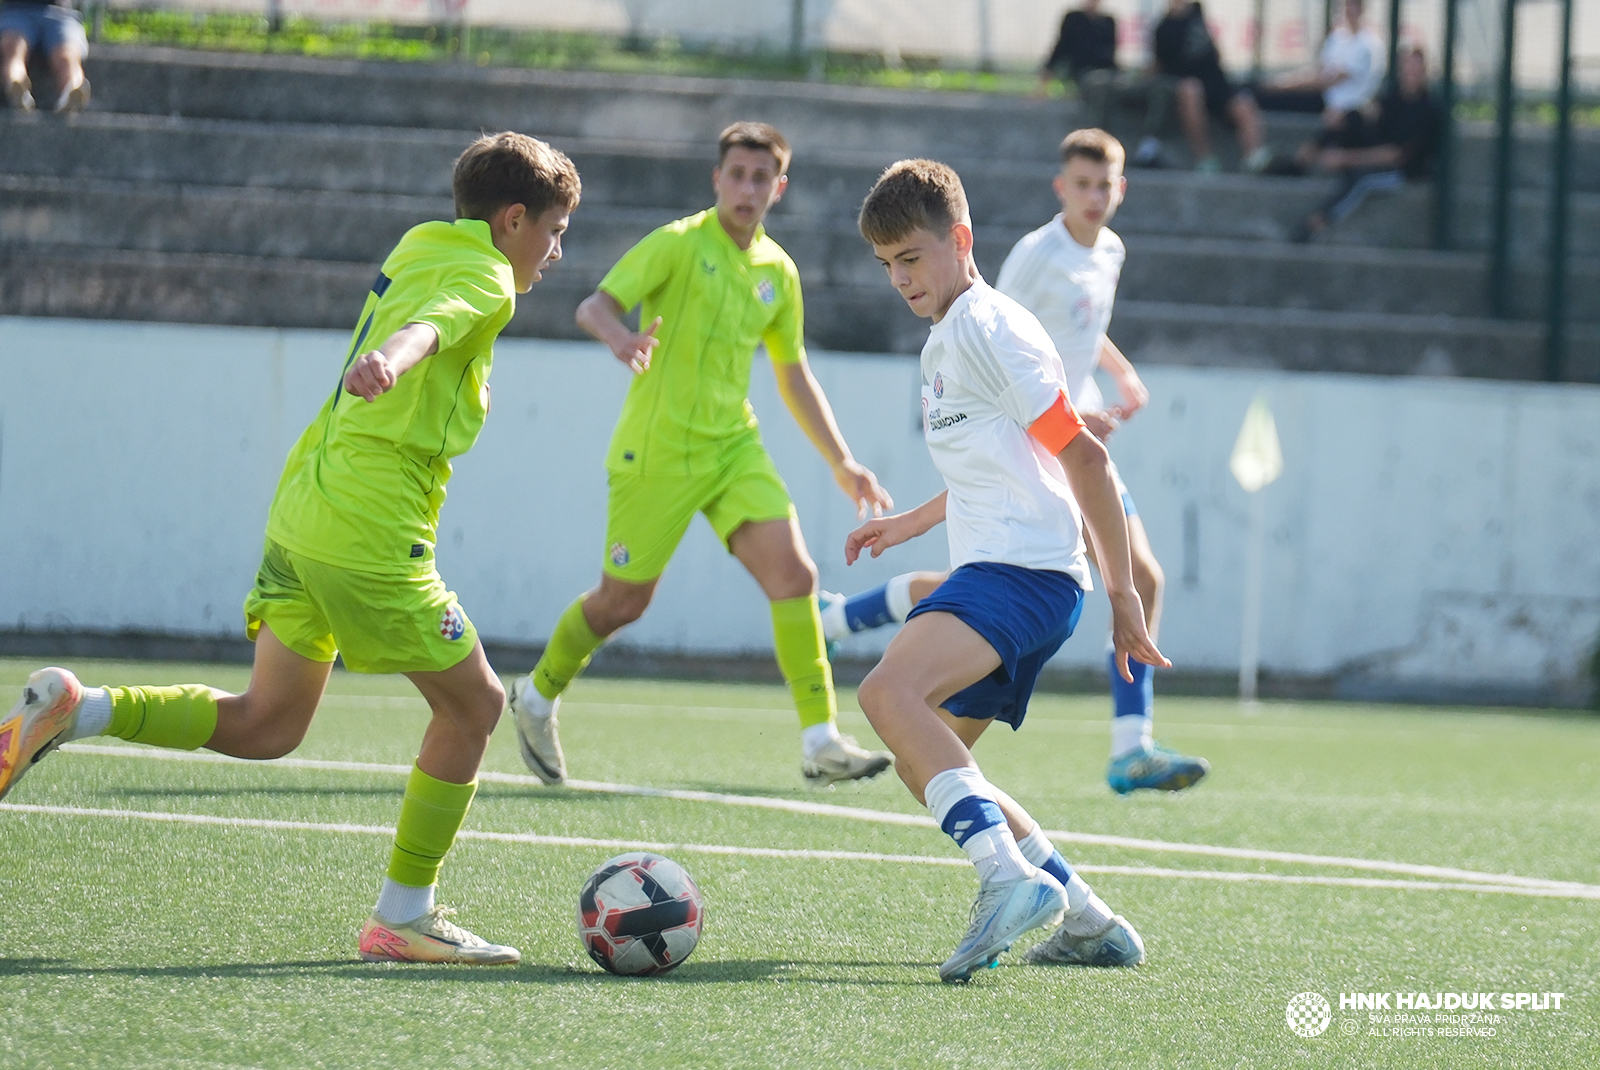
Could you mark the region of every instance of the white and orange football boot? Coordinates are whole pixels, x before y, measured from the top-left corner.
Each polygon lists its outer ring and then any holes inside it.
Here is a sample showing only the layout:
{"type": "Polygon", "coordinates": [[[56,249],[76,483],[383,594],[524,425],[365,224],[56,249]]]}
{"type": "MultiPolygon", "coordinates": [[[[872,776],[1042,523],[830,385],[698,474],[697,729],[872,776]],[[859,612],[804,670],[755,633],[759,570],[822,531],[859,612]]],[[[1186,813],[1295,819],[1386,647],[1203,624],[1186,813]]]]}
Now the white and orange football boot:
{"type": "Polygon", "coordinates": [[[47,667],[33,673],[29,678],[17,703],[0,725],[0,799],[4,797],[31,767],[69,738],[84,697],[84,688],[72,672],[58,667],[47,667]]]}
{"type": "Polygon", "coordinates": [[[447,919],[455,912],[451,908],[436,906],[419,917],[404,924],[391,923],[374,912],[363,926],[359,936],[359,953],[363,960],[374,962],[392,961],[467,964],[514,964],[520,961],[520,951],[514,947],[491,944],[447,919]]]}

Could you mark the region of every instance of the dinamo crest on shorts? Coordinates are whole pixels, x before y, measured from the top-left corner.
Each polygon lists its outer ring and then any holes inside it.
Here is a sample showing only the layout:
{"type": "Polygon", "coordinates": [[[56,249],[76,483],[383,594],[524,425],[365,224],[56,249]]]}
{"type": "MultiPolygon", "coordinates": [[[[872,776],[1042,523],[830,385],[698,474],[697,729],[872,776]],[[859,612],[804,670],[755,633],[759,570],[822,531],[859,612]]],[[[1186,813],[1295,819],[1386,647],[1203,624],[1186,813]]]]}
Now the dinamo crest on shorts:
{"type": "Polygon", "coordinates": [[[466,619],[458,604],[453,603],[443,611],[440,621],[439,628],[440,635],[445,639],[452,641],[460,639],[464,635],[466,628],[466,619]]]}

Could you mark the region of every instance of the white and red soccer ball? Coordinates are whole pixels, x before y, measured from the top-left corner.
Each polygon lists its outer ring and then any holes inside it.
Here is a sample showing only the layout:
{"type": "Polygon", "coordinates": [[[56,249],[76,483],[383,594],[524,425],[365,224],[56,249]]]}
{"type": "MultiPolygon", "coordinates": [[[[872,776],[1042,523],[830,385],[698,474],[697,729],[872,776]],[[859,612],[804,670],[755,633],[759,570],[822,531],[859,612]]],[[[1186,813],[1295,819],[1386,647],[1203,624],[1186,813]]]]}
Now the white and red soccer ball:
{"type": "Polygon", "coordinates": [[[699,940],[703,919],[702,895],[685,869],[668,858],[648,852],[633,852],[611,858],[591,873],[580,894],[577,912],[578,934],[590,956],[606,970],[617,975],[644,976],[671,971],[689,956],[699,940]]]}

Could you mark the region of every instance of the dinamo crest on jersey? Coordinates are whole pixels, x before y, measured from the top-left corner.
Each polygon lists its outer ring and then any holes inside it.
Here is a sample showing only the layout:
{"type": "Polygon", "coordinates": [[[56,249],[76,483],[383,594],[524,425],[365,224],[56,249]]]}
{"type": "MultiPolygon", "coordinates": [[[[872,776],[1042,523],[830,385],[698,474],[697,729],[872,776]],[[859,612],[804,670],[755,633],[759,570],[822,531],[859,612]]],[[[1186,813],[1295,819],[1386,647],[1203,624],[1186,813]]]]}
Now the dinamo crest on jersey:
{"type": "Polygon", "coordinates": [[[763,279],[758,282],[756,289],[757,295],[762,302],[769,305],[774,302],[776,294],[774,285],[770,279],[763,279]]]}

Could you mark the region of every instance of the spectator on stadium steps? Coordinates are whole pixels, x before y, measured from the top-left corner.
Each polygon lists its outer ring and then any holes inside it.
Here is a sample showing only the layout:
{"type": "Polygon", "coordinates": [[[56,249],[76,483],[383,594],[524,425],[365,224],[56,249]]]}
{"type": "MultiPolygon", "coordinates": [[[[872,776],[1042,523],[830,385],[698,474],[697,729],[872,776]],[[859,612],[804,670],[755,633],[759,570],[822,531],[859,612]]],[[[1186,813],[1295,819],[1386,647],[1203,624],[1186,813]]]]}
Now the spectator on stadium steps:
{"type": "Polygon", "coordinates": [[[1344,0],[1341,24],[1331,30],[1324,42],[1316,66],[1263,83],[1254,93],[1262,110],[1321,113],[1324,130],[1338,130],[1347,122],[1361,123],[1361,110],[1373,101],[1382,85],[1384,73],[1383,43],[1373,31],[1362,26],[1365,0],[1344,0]]]}
{"type": "Polygon", "coordinates": [[[1419,45],[1403,46],[1398,61],[1398,83],[1377,102],[1376,117],[1367,124],[1371,132],[1362,141],[1325,147],[1316,155],[1316,169],[1341,175],[1339,191],[1303,221],[1292,237],[1297,241],[1306,241],[1351,214],[1371,192],[1398,188],[1408,182],[1428,179],[1446,117],[1429,92],[1426,57],[1419,45]]]}
{"type": "Polygon", "coordinates": [[[78,13],[69,6],[68,0],[5,0],[0,9],[0,72],[4,75],[6,104],[20,111],[32,111],[36,106],[27,69],[29,50],[42,52],[48,57],[57,95],[53,110],[62,113],[71,113],[81,110],[89,100],[90,86],[84,75],[82,62],[87,50],[87,39],[78,13]]]}
{"type": "Polygon", "coordinates": [[[1232,85],[1221,68],[1220,57],[1198,0],[1169,0],[1168,10],[1154,30],[1152,51],[1157,72],[1177,79],[1175,96],[1180,124],[1200,172],[1216,173],[1221,167],[1209,144],[1208,114],[1230,121],[1237,133],[1244,171],[1259,173],[1271,163],[1271,151],[1265,146],[1260,111],[1250,92],[1232,85]]]}
{"type": "Polygon", "coordinates": [[[1147,78],[1119,70],[1116,61],[1117,33],[1115,18],[1100,11],[1101,0],[1082,0],[1082,7],[1065,12],[1054,47],[1041,68],[1039,92],[1043,95],[1053,77],[1075,83],[1086,106],[1092,111],[1099,127],[1107,127],[1113,102],[1143,108],[1145,133],[1129,162],[1136,166],[1152,166],[1158,162],[1161,145],[1156,133],[1164,125],[1172,93],[1171,86],[1156,77],[1147,78]]]}

